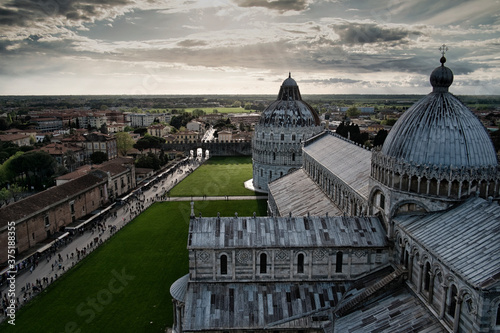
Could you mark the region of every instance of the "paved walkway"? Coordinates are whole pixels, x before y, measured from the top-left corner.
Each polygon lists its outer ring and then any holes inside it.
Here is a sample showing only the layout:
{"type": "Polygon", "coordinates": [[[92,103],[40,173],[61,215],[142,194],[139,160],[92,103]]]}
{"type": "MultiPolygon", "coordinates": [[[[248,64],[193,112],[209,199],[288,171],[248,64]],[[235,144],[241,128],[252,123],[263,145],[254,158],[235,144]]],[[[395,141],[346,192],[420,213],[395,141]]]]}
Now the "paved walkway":
{"type": "MultiPolygon", "coordinates": [[[[112,213],[116,212],[116,217],[113,215],[102,221],[106,227],[100,234],[96,227],[93,231],[87,230],[81,234],[78,232],[72,236],[72,241],[58,248],[56,252],[50,257],[42,257],[38,264],[31,273],[29,269],[22,271],[16,275],[16,297],[20,300],[16,303],[22,306],[37,294],[31,286],[36,286],[37,280],[41,281],[45,278],[49,283],[42,283],[42,287],[45,288],[51,283],[58,278],[95,249],[103,242],[110,238],[114,233],[111,232],[112,227],[116,227],[116,232],[120,229],[152,204],[158,200],[161,195],[172,188],[190,174],[189,171],[197,168],[201,164],[195,163],[190,163],[178,168],[178,170],[157,183],[158,186],[153,186],[148,190],[143,192],[138,199],[131,199],[128,204],[113,208],[112,213]],[[77,249],[81,251],[85,249],[86,254],[77,259],[77,249]],[[93,241],[96,237],[100,238],[98,244],[93,241]],[[58,260],[59,254],[63,260],[58,260]],[[59,263],[62,265],[59,269],[59,263]]],[[[2,299],[7,290],[7,284],[3,285],[1,292],[2,299]]],[[[0,322],[6,318],[3,313],[0,313],[0,322]]],[[[224,197],[209,197],[212,198],[223,198],[217,200],[224,200],[224,197]]],[[[171,201],[182,201],[171,198],[170,198],[171,201]]],[[[189,196],[184,200],[192,200],[189,196]]],[[[203,196],[202,198],[194,200],[203,200],[203,196]]],[[[232,197],[231,200],[237,200],[232,197]]]]}
{"type": "Polygon", "coordinates": [[[169,197],[164,200],[165,201],[215,201],[220,200],[218,201],[239,200],[255,200],[266,199],[269,197],[268,196],[261,195],[259,196],[203,196],[181,197],[169,197]]]}

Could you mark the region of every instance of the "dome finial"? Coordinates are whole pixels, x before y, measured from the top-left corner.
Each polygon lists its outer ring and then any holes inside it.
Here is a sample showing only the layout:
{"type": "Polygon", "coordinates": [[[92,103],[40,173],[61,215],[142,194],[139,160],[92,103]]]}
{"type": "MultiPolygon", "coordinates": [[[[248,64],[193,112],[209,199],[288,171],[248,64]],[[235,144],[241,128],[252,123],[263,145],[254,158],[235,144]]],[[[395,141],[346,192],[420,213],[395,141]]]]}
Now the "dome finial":
{"type": "Polygon", "coordinates": [[[449,48],[444,44],[438,49],[441,51],[442,56],[440,60],[441,66],[437,67],[431,74],[430,79],[431,84],[433,87],[433,92],[448,92],[448,87],[452,84],[453,80],[453,74],[451,70],[445,66],[446,58],[444,57],[445,53],[449,48]]]}
{"type": "Polygon", "coordinates": [[[446,44],[443,44],[439,49],[441,52],[442,56],[440,60],[440,61],[443,67],[446,61],[445,54],[447,50],[448,52],[448,46],[447,48],[446,44]]]}
{"type": "Polygon", "coordinates": [[[289,72],[289,78],[291,78],[291,72],[289,72]]]}

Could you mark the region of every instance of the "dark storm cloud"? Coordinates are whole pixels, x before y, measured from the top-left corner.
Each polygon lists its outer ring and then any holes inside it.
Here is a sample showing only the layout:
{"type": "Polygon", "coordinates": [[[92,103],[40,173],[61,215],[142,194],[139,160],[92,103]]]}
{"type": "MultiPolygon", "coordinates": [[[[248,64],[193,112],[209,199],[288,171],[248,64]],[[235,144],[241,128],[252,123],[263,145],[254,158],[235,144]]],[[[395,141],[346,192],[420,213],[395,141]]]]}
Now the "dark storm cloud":
{"type": "Polygon", "coordinates": [[[423,34],[418,31],[410,31],[406,29],[398,27],[384,27],[376,24],[346,23],[332,26],[333,30],[339,35],[341,43],[350,44],[362,44],[394,42],[406,44],[410,36],[419,36],[423,34]]]}
{"type": "Polygon", "coordinates": [[[235,0],[239,7],[261,7],[282,12],[289,11],[302,11],[307,9],[309,1],[307,0],[247,0],[235,0]]]}
{"type": "Polygon", "coordinates": [[[87,0],[83,2],[76,0],[48,0],[44,1],[34,0],[13,0],[3,4],[0,8],[0,25],[25,27],[34,23],[38,23],[50,20],[52,18],[64,18],[70,21],[91,21],[104,18],[116,7],[121,7],[131,3],[129,0],[87,0]]]}

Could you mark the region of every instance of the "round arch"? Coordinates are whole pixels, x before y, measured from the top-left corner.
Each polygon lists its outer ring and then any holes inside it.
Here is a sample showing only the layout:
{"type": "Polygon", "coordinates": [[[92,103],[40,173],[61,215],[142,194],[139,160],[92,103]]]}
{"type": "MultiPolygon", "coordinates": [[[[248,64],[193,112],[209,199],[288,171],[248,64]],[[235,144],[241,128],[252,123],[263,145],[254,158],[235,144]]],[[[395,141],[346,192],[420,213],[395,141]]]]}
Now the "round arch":
{"type": "MultiPolygon", "coordinates": [[[[394,205],[391,209],[390,215],[391,217],[396,216],[397,213],[400,208],[406,205],[410,205],[412,204],[423,209],[425,213],[430,211],[428,207],[424,204],[418,201],[414,200],[403,200],[394,205]]],[[[413,211],[419,211],[417,210],[410,210],[413,211]]]]}

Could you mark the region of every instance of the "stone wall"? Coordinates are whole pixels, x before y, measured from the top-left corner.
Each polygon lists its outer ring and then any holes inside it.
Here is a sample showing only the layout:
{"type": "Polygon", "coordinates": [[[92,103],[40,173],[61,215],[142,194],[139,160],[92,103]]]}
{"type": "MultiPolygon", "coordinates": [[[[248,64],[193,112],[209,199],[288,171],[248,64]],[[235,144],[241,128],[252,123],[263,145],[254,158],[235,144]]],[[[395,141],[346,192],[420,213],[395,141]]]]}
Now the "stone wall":
{"type": "Polygon", "coordinates": [[[165,151],[174,151],[182,152],[188,157],[191,149],[195,152],[199,148],[203,148],[203,155],[208,149],[210,156],[251,156],[252,152],[251,141],[234,141],[232,142],[204,142],[175,144],[173,143],[167,143],[162,146],[165,151]]]}
{"type": "Polygon", "coordinates": [[[306,248],[302,249],[254,248],[193,250],[189,251],[190,272],[192,280],[201,281],[228,281],[235,280],[239,282],[260,281],[275,281],[336,280],[355,279],[387,265],[389,260],[389,254],[387,249],[363,248],[306,248]],[[263,269],[263,259],[267,263],[263,269]],[[336,260],[341,258],[340,263],[336,260]]]}
{"type": "Polygon", "coordinates": [[[465,281],[457,274],[446,266],[440,259],[423,247],[403,230],[396,226],[395,235],[394,262],[398,262],[408,268],[408,285],[424,300],[424,304],[429,308],[454,332],[495,332],[500,330],[494,330],[498,304],[500,304],[500,291],[484,293],[465,281]]]}

